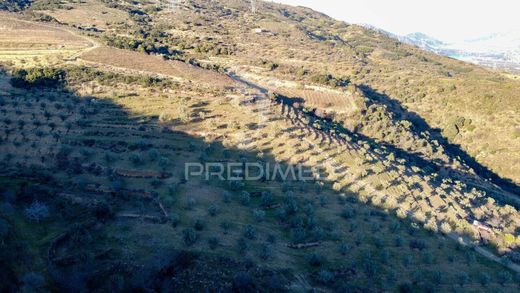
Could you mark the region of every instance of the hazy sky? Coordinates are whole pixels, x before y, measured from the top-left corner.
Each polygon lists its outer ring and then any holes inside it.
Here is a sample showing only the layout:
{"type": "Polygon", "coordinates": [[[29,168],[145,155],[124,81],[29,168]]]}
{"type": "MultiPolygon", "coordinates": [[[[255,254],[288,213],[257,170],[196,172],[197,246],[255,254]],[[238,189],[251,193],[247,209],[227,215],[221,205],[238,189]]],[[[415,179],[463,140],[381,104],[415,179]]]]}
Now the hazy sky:
{"type": "Polygon", "coordinates": [[[455,42],[470,38],[474,38],[496,32],[506,32],[512,30],[520,30],[520,0],[514,0],[386,0],[275,0],[272,2],[306,6],[322,12],[337,19],[352,23],[367,23],[394,33],[403,34],[414,32],[422,32],[444,41],[455,42]]]}

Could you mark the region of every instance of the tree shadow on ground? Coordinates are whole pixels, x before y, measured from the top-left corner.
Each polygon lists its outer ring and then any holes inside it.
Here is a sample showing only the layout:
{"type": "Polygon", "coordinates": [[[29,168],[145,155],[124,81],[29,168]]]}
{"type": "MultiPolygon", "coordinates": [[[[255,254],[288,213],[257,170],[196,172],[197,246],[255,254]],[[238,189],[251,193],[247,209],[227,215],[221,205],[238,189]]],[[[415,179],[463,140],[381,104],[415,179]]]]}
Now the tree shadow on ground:
{"type": "MultiPolygon", "coordinates": [[[[104,234],[103,226],[118,219],[113,216],[130,202],[143,200],[146,209],[155,209],[154,217],[162,217],[156,203],[159,193],[149,182],[136,187],[124,184],[125,178],[117,173],[118,166],[139,171],[160,168],[181,178],[179,170],[184,170],[184,163],[189,161],[202,162],[221,160],[234,162],[257,161],[257,153],[227,146],[220,141],[214,141],[210,147],[203,138],[172,130],[169,125],[160,123],[157,117],[138,117],[113,101],[92,96],[79,96],[61,82],[50,87],[28,87],[5,99],[1,107],[11,112],[17,107],[21,112],[15,114],[18,120],[28,120],[24,123],[3,123],[2,153],[14,155],[3,161],[5,175],[12,179],[29,178],[38,184],[44,184],[50,193],[37,193],[27,190],[12,203],[23,207],[33,199],[48,203],[56,211],[60,211],[59,217],[68,227],[58,236],[44,243],[42,257],[52,280],[57,287],[64,290],[92,290],[101,288],[116,291],[124,289],[145,290],[177,289],[181,291],[194,288],[241,289],[228,286],[244,286],[277,290],[279,285],[290,281],[283,276],[276,286],[272,284],[272,276],[278,274],[246,260],[239,261],[222,257],[210,257],[204,254],[187,255],[181,252],[161,257],[151,257],[149,263],[128,262],[128,257],[122,258],[124,253],[139,253],[126,251],[124,247],[111,243],[110,235],[104,234]],[[170,160],[165,166],[153,165],[141,161],[150,154],[153,148],[170,160]],[[254,278],[244,278],[237,281],[235,276],[242,271],[249,271],[254,278]],[[197,280],[191,279],[186,272],[198,273],[197,280]],[[79,210],[70,206],[80,206],[81,218],[75,212],[79,210]],[[43,145],[48,147],[44,153],[38,151],[43,145]],[[177,284],[171,278],[181,276],[177,284]],[[222,279],[223,272],[227,277],[222,279]]],[[[368,142],[374,145],[378,143],[366,137],[350,133],[354,137],[353,144],[368,142]]],[[[262,161],[276,162],[275,157],[267,153],[262,161]]],[[[331,139],[335,138],[321,130],[314,133],[331,139]]],[[[171,249],[177,252],[184,249],[177,242],[171,249]]],[[[392,219],[410,226],[410,223],[391,215],[392,219]]],[[[5,271],[12,272],[16,270],[5,262],[5,271]]],[[[276,182],[277,190],[283,190],[282,182],[276,182]]],[[[21,278],[13,283],[17,287],[23,283],[21,278]]],[[[25,265],[32,270],[30,259],[25,265]]],[[[30,257],[19,254],[20,259],[30,257]]],[[[290,223],[283,223],[281,230],[290,223]]],[[[150,177],[150,181],[161,180],[150,177]]],[[[248,188],[239,186],[238,190],[248,188]]],[[[361,205],[365,203],[352,202],[361,205]]]]}

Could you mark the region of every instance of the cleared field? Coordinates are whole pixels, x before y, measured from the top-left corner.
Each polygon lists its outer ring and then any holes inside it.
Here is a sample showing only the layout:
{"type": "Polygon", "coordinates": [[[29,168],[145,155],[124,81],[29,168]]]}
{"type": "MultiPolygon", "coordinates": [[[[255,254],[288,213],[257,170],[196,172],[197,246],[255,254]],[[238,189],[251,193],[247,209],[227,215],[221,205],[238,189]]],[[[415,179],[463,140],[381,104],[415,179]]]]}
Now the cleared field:
{"type": "Polygon", "coordinates": [[[85,61],[109,66],[150,75],[161,75],[213,86],[221,88],[235,85],[234,81],[226,75],[198,68],[179,61],[173,61],[165,60],[159,56],[149,55],[142,53],[107,47],[100,47],[81,55],[81,59],[85,61]]]}
{"type": "Polygon", "coordinates": [[[328,92],[315,91],[315,90],[287,88],[277,88],[275,91],[291,98],[301,98],[305,101],[305,105],[309,106],[332,111],[339,113],[351,112],[355,107],[354,101],[351,95],[347,93],[343,94],[328,92]]]}
{"type": "Polygon", "coordinates": [[[89,41],[66,30],[51,26],[38,24],[30,22],[19,20],[9,17],[9,14],[1,13],[0,24],[0,50],[15,50],[18,52],[22,49],[39,50],[37,49],[50,50],[63,49],[67,50],[84,48],[90,45],[89,41]]]}
{"type": "Polygon", "coordinates": [[[13,18],[10,14],[4,13],[0,13],[0,61],[20,62],[26,64],[39,63],[45,59],[49,59],[54,56],[61,60],[78,52],[92,46],[90,41],[67,30],[49,25],[38,24],[13,18]]]}
{"type": "Polygon", "coordinates": [[[127,14],[120,10],[108,7],[104,5],[99,1],[89,0],[73,6],[72,9],[60,9],[39,11],[50,16],[65,24],[87,27],[93,27],[105,30],[114,25],[132,22],[129,18],[127,14]]]}

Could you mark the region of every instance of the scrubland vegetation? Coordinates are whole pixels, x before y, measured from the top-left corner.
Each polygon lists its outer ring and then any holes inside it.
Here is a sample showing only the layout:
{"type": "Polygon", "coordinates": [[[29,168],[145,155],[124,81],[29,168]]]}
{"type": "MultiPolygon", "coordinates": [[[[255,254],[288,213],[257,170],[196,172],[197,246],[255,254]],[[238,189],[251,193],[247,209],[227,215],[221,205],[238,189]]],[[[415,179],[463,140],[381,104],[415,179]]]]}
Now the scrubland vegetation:
{"type": "Polygon", "coordinates": [[[378,291],[421,292],[425,291],[516,292],[519,288],[519,237],[518,171],[514,163],[519,156],[517,102],[514,95],[520,84],[478,67],[426,53],[362,28],[337,22],[310,10],[260,1],[257,14],[250,13],[247,1],[181,1],[172,9],[171,3],[159,1],[35,1],[25,10],[28,23],[19,19],[1,44],[11,44],[18,53],[16,60],[1,54],[0,121],[0,291],[160,291],[189,292],[211,290],[226,292],[378,291]],[[288,180],[225,181],[184,176],[185,162],[277,163],[322,168],[321,176],[305,181],[288,180]],[[26,25],[41,31],[36,14],[52,16],[58,23],[44,29],[62,33],[79,46],[66,54],[59,48],[36,62],[27,47],[55,42],[54,38],[28,39],[28,43],[17,44],[13,38],[26,25]],[[97,21],[108,13],[133,20],[125,23],[108,22],[95,31],[62,18],[80,15],[93,6],[97,21]],[[491,140],[490,129],[501,135],[491,140]]]}

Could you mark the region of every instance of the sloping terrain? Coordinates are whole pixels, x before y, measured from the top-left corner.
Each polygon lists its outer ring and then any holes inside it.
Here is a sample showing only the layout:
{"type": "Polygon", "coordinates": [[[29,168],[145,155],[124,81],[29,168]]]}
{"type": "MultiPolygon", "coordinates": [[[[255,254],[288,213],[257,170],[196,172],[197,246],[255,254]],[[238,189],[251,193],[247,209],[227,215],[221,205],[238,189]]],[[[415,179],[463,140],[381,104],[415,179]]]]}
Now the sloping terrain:
{"type": "MultiPolygon", "coordinates": [[[[0,78],[0,146],[2,171],[0,181],[1,290],[50,291],[147,291],[188,292],[208,290],[228,292],[318,291],[329,292],[427,291],[516,292],[520,219],[515,171],[519,148],[513,131],[518,123],[517,81],[502,79],[484,69],[419,51],[368,30],[341,23],[308,9],[261,2],[255,14],[251,13],[248,1],[221,1],[135,2],[117,1],[96,2],[96,9],[105,4],[133,20],[126,26],[106,24],[105,31],[80,28],[81,36],[66,23],[50,25],[60,32],[69,31],[91,46],[79,47],[73,57],[58,54],[37,64],[0,57],[4,70],[0,78]],[[261,176],[255,180],[220,180],[218,176],[186,176],[186,163],[231,163],[243,169],[249,163],[309,168],[314,178],[287,181],[281,176],[261,176]],[[491,141],[489,130],[501,135],[491,141]],[[475,147],[487,156],[475,157],[475,147]]],[[[34,1],[24,17],[37,17],[49,9],[47,1],[34,1]]],[[[65,1],[53,7],[55,16],[69,9],[85,9],[88,4],[65,1]]],[[[31,55],[20,48],[20,60],[30,60],[31,55]]],[[[28,47],[41,43],[38,38],[27,38],[28,47]]],[[[26,19],[28,29],[43,24],[26,19]]]]}

